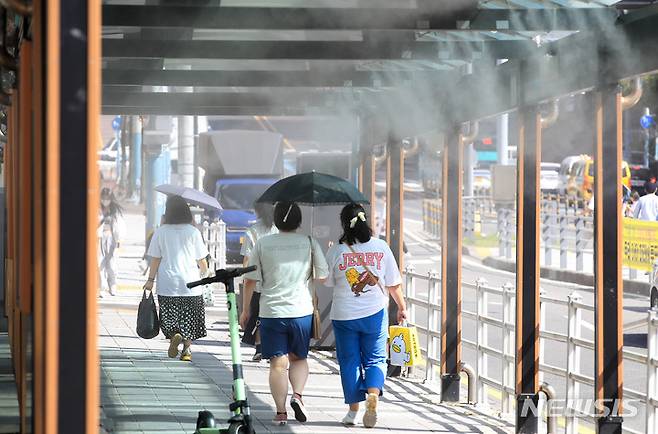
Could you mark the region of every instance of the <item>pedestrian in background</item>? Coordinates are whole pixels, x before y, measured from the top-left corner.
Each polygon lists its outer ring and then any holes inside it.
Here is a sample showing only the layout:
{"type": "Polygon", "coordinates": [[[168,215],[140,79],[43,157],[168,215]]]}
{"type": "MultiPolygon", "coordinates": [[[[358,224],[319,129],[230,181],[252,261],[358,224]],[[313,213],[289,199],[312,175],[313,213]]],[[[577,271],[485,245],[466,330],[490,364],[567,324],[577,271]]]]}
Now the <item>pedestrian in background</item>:
{"type": "Polygon", "coordinates": [[[634,215],[635,209],[640,198],[640,196],[638,192],[633,190],[630,200],[628,200],[624,214],[627,217],[634,217],[634,215]]]}
{"type": "Polygon", "coordinates": [[[199,231],[193,224],[193,218],[189,207],[181,196],[170,196],[167,200],[163,225],[156,229],[150,243],[148,254],[151,258],[148,279],[144,286],[144,290],[152,290],[156,277],[161,329],[166,338],[170,340],[168,355],[172,359],[178,356],[179,346],[183,342],[183,348],[180,354],[180,360],[191,361],[191,342],[207,335],[205,320],[205,312],[202,287],[187,288],[186,284],[207,275],[207,259],[208,251],[199,231]]]}
{"type": "MultiPolygon", "coordinates": [[[[268,203],[263,203],[255,202],[254,209],[257,220],[246,232],[240,253],[243,255],[243,266],[247,266],[254,247],[257,241],[262,237],[278,233],[278,230],[274,224],[273,219],[273,205],[268,203]]],[[[260,323],[258,319],[260,302],[260,282],[248,279],[243,283],[250,286],[245,290],[253,293],[250,303],[249,310],[249,320],[246,324],[244,329],[243,342],[251,345],[255,345],[255,353],[251,361],[259,362],[262,358],[261,338],[258,329],[260,323]]]]}
{"type": "Polygon", "coordinates": [[[341,420],[344,425],[355,425],[361,401],[366,401],[366,408],[363,420],[364,427],[373,428],[377,421],[377,406],[379,397],[382,393],[387,367],[388,303],[390,295],[398,306],[397,322],[401,323],[407,319],[406,305],[401,288],[401,277],[398,265],[391,250],[384,240],[374,237],[367,220],[364,208],[357,204],[349,204],[342,209],[340,216],[343,233],[338,243],[330,248],[327,254],[329,274],[325,284],[334,287],[331,316],[336,343],[336,348],[345,403],[349,405],[348,414],[341,420]]]}
{"type": "Polygon", "coordinates": [[[635,207],[634,213],[634,217],[641,220],[650,221],[656,221],[658,217],[658,196],[655,194],[657,187],[656,183],[648,182],[644,185],[646,194],[640,198],[635,207]]]}
{"type": "Polygon", "coordinates": [[[99,297],[103,298],[103,292],[108,291],[111,296],[116,295],[116,281],[117,273],[116,256],[121,245],[121,241],[125,232],[125,226],[123,218],[123,210],[116,199],[112,191],[108,188],[102,188],[100,198],[101,205],[100,207],[99,224],[97,232],[99,243],[98,251],[100,280],[99,297]]]}
{"type": "MultiPolygon", "coordinates": [[[[327,276],[327,263],[319,244],[312,237],[295,233],[301,224],[302,216],[299,206],[292,202],[278,202],[274,210],[274,222],[280,233],[263,237],[257,240],[249,259],[249,266],[257,265],[257,270],[245,275],[246,280],[258,281],[261,285],[259,316],[263,358],[270,359],[269,385],[276,407],[276,414],[272,422],[276,425],[285,425],[287,421],[286,401],[289,381],[293,392],[290,404],[298,421],[306,422],[308,418],[302,397],[309,373],[307,358],[312,328],[313,307],[310,284],[313,279],[322,282],[327,276]]],[[[244,330],[250,315],[249,309],[253,284],[249,283],[245,287],[240,323],[244,330]]]]}

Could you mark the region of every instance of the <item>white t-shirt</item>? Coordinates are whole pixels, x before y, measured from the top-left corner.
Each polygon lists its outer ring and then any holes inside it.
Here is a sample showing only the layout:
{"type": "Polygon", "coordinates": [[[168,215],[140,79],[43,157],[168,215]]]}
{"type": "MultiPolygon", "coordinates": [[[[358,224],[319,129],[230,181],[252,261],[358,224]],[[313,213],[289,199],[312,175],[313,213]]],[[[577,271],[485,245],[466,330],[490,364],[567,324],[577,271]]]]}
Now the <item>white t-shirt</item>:
{"type": "MultiPolygon", "coordinates": [[[[309,277],[311,273],[311,244],[307,235],[285,232],[262,237],[256,243],[249,259],[249,266],[255,265],[259,268],[244,277],[261,282],[261,292],[259,316],[266,318],[297,318],[313,314],[312,296],[309,287],[309,277]]],[[[313,247],[314,277],[318,279],[325,278],[328,272],[327,262],[317,241],[313,239],[313,247]]]]}
{"type": "Polygon", "coordinates": [[[190,289],[185,286],[189,282],[199,280],[200,274],[197,261],[205,258],[209,253],[203,241],[199,230],[190,224],[165,224],[155,230],[148,251],[149,256],[162,259],[157,274],[157,294],[167,296],[197,296],[203,294],[203,286],[190,289]]]}
{"type": "Polygon", "coordinates": [[[367,243],[357,243],[352,246],[354,254],[346,244],[337,244],[331,247],[327,253],[327,259],[329,266],[329,276],[324,285],[334,287],[331,315],[331,320],[350,320],[362,318],[375,314],[388,305],[389,296],[386,287],[395,286],[401,283],[401,275],[393,254],[386,242],[380,239],[372,237],[367,243]],[[370,275],[363,266],[364,262],[374,276],[370,275]],[[383,287],[383,293],[377,282],[383,287]]]}

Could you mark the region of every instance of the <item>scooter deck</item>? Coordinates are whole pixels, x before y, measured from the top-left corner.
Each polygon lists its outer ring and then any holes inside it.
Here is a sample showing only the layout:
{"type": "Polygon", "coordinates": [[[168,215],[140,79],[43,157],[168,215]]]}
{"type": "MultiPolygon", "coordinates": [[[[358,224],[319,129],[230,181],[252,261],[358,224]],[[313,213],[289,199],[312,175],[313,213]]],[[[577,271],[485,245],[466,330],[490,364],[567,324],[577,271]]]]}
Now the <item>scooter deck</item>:
{"type": "Polygon", "coordinates": [[[196,431],[195,430],[195,434],[228,434],[228,429],[226,428],[201,428],[196,431]]]}

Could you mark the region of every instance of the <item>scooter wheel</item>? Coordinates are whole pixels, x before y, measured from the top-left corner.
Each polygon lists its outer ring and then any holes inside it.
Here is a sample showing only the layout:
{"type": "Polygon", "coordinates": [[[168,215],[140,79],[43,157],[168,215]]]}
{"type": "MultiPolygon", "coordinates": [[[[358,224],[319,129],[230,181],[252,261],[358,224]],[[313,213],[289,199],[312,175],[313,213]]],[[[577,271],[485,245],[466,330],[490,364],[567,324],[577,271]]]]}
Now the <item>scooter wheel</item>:
{"type": "Polygon", "coordinates": [[[248,427],[243,424],[238,422],[234,422],[229,425],[228,429],[227,434],[255,434],[255,430],[250,433],[249,433],[247,428],[248,427]]]}

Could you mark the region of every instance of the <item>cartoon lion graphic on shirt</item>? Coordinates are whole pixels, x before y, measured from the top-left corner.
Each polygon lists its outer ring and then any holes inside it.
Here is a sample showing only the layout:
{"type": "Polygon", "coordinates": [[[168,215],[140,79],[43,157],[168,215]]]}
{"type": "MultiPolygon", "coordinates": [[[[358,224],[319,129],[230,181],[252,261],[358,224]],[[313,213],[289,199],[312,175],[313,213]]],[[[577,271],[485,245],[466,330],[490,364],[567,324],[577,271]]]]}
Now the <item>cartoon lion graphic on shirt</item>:
{"type": "Polygon", "coordinates": [[[366,288],[366,286],[373,286],[377,285],[378,277],[374,275],[367,271],[360,273],[354,268],[350,268],[345,272],[346,280],[350,285],[352,291],[356,297],[360,296],[363,293],[368,292],[371,290],[366,288]]]}

